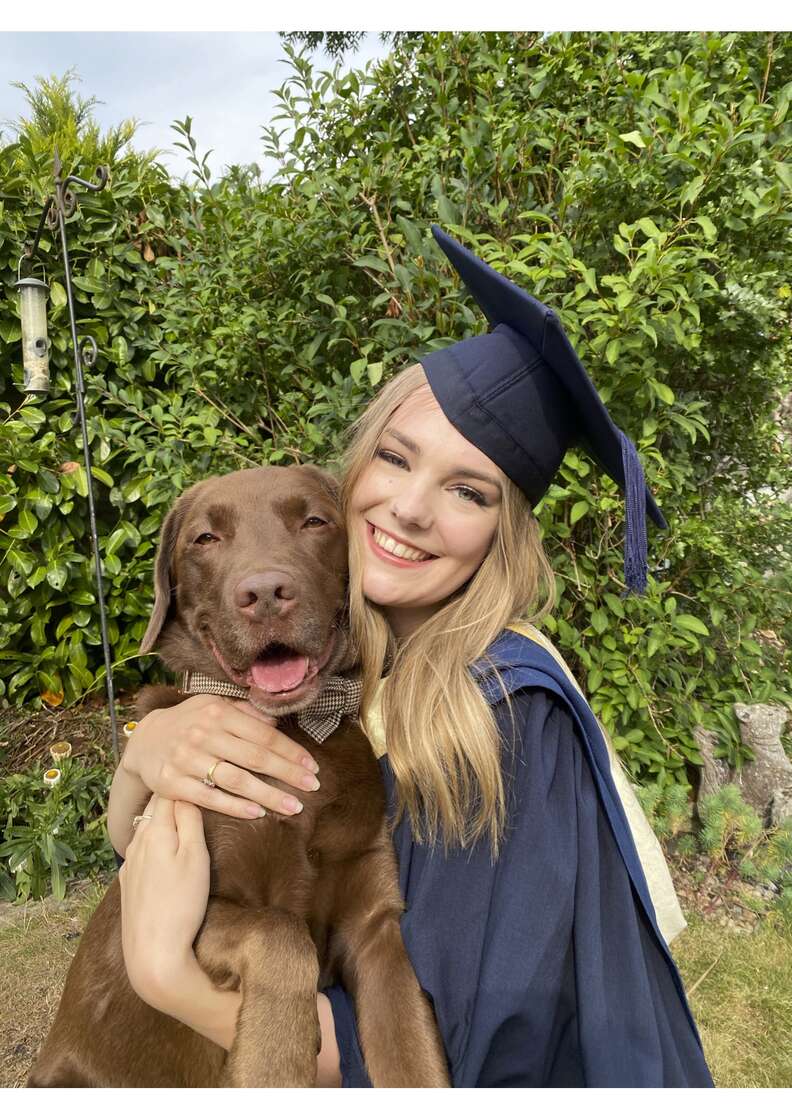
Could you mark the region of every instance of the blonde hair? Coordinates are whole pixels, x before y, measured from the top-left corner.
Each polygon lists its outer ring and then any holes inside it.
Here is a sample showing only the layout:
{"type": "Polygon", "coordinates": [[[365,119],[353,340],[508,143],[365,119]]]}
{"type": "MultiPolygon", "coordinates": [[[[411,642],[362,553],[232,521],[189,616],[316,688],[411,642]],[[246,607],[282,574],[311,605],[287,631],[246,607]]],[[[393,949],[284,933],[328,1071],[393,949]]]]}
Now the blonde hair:
{"type": "MultiPolygon", "coordinates": [[[[506,479],[495,537],[487,556],[467,583],[399,645],[381,609],[364,597],[362,586],[362,552],[359,534],[350,533],[350,607],[352,639],[363,669],[362,718],[364,729],[384,670],[389,671],[382,690],[382,713],[390,763],[397,782],[396,822],[407,809],[416,840],[434,843],[441,832],[446,850],[455,845],[466,848],[488,833],[494,859],[506,824],[506,802],[501,765],[500,739],[492,710],[469,671],[509,622],[521,618],[536,622],[555,604],[555,579],[541,543],[540,530],[529,503],[518,487],[506,479]]],[[[392,379],[374,398],[353,427],[344,462],[342,497],[346,517],[356,484],[372,460],[390,417],[414,392],[429,385],[421,365],[410,366],[392,379]]]]}

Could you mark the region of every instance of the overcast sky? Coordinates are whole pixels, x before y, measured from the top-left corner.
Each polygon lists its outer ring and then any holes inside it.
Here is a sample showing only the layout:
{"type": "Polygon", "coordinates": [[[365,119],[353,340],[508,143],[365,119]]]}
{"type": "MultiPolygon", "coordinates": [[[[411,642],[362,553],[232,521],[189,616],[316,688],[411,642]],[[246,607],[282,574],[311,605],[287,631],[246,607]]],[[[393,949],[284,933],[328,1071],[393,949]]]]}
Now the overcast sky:
{"type": "MultiPolygon", "coordinates": [[[[178,138],[169,124],[190,114],[199,155],[214,148],[208,162],[214,176],[231,163],[257,162],[263,167],[261,132],[276,110],[272,92],[289,74],[280,40],[276,32],[0,32],[0,122],[17,119],[26,109],[25,94],[10,84],[16,80],[32,86],[37,75],[63,75],[69,68],[76,68],[82,80],[77,87],[82,97],[96,96],[103,104],[96,107],[95,117],[104,128],[132,116],[142,121],[134,144],[138,148],[167,148],[162,160],[176,177],[188,172],[187,156],[172,144],[178,138]]],[[[346,56],[346,66],[362,66],[365,61],[388,52],[372,32],[357,53],[346,56]]],[[[319,52],[314,57],[324,69],[332,64],[319,52]]]]}

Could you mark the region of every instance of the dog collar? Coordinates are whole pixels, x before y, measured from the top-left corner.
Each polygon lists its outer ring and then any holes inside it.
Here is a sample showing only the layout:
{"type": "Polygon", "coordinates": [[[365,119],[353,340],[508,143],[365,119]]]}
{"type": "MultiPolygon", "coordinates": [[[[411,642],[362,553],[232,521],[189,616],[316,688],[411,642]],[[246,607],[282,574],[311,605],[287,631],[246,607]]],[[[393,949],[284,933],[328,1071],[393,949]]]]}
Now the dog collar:
{"type": "MultiPolygon", "coordinates": [[[[328,678],[323,690],[311,704],[296,715],[298,726],[315,741],[321,743],[338,728],[343,717],[357,718],[359,712],[362,690],[362,681],[358,678],[334,676],[328,678]]],[[[213,694],[232,698],[249,699],[249,689],[203,673],[187,671],[181,675],[180,692],[192,694],[213,694]]]]}

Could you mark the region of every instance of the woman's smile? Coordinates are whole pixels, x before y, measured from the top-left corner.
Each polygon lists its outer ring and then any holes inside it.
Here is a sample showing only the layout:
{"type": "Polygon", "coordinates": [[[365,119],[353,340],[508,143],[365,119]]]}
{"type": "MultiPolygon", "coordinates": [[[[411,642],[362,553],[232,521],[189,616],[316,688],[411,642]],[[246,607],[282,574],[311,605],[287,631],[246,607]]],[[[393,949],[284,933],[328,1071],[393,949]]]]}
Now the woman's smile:
{"type": "Polygon", "coordinates": [[[398,538],[392,536],[367,521],[369,531],[368,536],[369,542],[374,555],[399,567],[416,568],[438,558],[432,554],[413,547],[398,538]]]}

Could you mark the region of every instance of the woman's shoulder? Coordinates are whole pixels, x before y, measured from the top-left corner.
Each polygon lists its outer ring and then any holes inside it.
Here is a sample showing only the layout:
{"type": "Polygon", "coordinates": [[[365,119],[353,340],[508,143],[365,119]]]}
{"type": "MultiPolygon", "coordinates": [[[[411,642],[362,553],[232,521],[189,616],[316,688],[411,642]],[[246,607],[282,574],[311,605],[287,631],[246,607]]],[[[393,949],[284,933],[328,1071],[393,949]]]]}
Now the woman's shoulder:
{"type": "Polygon", "coordinates": [[[567,676],[572,677],[571,671],[559,650],[547,634],[531,623],[521,620],[515,620],[502,630],[486,651],[484,661],[491,660],[503,666],[528,664],[542,666],[550,662],[562,668],[567,676]]]}
{"type": "Polygon", "coordinates": [[[590,709],[572,672],[561,654],[549,638],[530,623],[517,620],[501,632],[474,668],[478,684],[492,708],[502,737],[521,744],[523,751],[527,744],[542,742],[568,743],[578,739],[580,717],[590,713],[590,709]]]}
{"type": "Polygon", "coordinates": [[[472,667],[472,672],[487,700],[493,704],[524,689],[542,689],[555,695],[562,704],[576,703],[583,700],[583,694],[571,670],[561,654],[549,638],[530,623],[520,621],[512,623],[499,634],[482,656],[472,667]]]}

